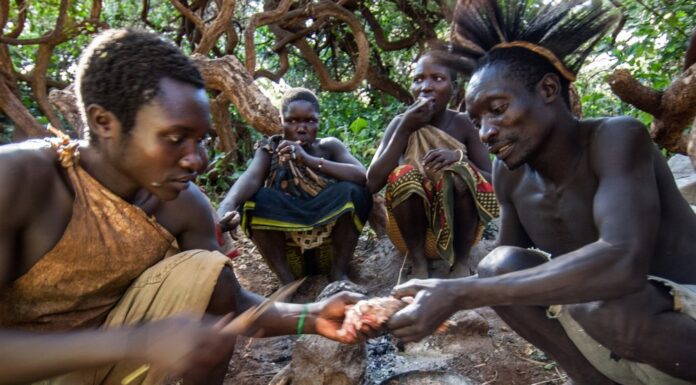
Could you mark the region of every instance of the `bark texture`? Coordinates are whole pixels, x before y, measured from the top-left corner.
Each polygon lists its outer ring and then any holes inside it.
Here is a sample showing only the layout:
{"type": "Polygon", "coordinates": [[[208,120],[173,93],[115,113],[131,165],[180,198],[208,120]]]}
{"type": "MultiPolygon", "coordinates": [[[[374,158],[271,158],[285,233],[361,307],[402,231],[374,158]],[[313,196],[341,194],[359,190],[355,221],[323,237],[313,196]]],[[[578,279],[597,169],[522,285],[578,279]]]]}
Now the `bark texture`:
{"type": "Polygon", "coordinates": [[[687,148],[687,137],[683,132],[691,125],[696,114],[696,63],[692,65],[678,77],[663,91],[655,90],[640,84],[627,70],[617,70],[609,76],[608,81],[614,93],[623,101],[654,116],[650,129],[652,138],[660,146],[672,152],[686,154],[687,148]]]}

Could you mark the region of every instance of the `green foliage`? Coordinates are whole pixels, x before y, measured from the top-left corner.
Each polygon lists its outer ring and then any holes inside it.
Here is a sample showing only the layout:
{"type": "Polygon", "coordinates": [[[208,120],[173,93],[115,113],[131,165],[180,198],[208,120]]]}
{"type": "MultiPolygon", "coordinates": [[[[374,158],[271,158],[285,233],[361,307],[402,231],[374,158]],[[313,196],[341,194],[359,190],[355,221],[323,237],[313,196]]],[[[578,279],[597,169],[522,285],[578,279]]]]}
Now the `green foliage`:
{"type": "MultiPolygon", "coordinates": [[[[646,85],[662,90],[680,72],[689,35],[696,24],[696,8],[692,0],[622,0],[622,9],[627,20],[615,42],[609,36],[601,42],[579,76],[577,83],[585,116],[631,115],[648,124],[652,117],[620,101],[611,91],[605,81],[606,75],[617,68],[625,68],[646,85]]],[[[290,68],[281,81],[282,85],[303,86],[317,91],[322,105],[320,136],[337,136],[360,161],[367,165],[376,151],[384,131],[391,119],[405,108],[404,104],[384,93],[368,86],[366,82],[353,93],[322,92],[314,71],[294,48],[290,48],[290,68]]],[[[415,29],[426,29],[427,35],[447,40],[449,27],[444,19],[414,19],[414,15],[435,14],[439,2],[406,0],[402,2],[366,2],[367,7],[384,29],[388,41],[397,41],[411,35],[415,29]],[[408,3],[414,12],[407,15],[398,8],[408,3]]],[[[154,30],[175,41],[182,17],[168,0],[150,0],[146,21],[141,19],[143,2],[109,1],[103,3],[102,20],[111,27],[133,27],[154,30]]],[[[315,34],[308,37],[310,45],[321,48],[319,55],[335,79],[346,80],[352,76],[351,58],[345,54],[334,56],[331,51],[337,49],[347,32],[346,26],[334,24],[330,33],[315,34]]],[[[211,167],[200,179],[212,195],[224,191],[246,167],[252,152],[252,148],[243,148],[238,161],[233,162],[211,149],[211,167]]],[[[425,47],[419,44],[407,49],[386,52],[376,47],[374,31],[365,27],[372,48],[379,56],[379,62],[372,61],[394,81],[406,88],[409,83],[409,69],[413,60],[425,47]]],[[[88,27],[86,32],[55,48],[47,75],[50,79],[68,83],[73,81],[77,58],[91,38],[94,27],[88,27]]],[[[60,0],[30,1],[28,19],[21,39],[38,38],[53,29],[57,17],[60,0]]],[[[265,26],[255,32],[257,67],[274,71],[279,65],[278,55],[272,50],[276,36],[265,26]]],[[[19,72],[26,74],[32,70],[37,51],[36,45],[8,46],[14,66],[19,72]]],[[[244,27],[251,15],[262,10],[263,1],[238,2],[235,14],[235,25],[244,27]]],[[[73,25],[89,17],[91,0],[71,1],[68,15],[73,25]]],[[[43,124],[47,121],[38,110],[26,83],[19,82],[23,103],[43,124]]],[[[11,6],[6,32],[12,29],[18,10],[11,6]]],[[[243,44],[237,44],[234,54],[243,61],[243,44]]],[[[189,52],[188,39],[178,40],[185,51],[189,52]]],[[[252,143],[258,139],[259,134],[249,127],[254,136],[252,143]]],[[[6,136],[11,126],[4,123],[6,136]]],[[[217,48],[225,47],[221,38],[217,48]]],[[[233,119],[239,119],[233,108],[233,119]]]]}
{"type": "Polygon", "coordinates": [[[580,96],[585,117],[594,117],[616,115],[626,115],[635,117],[647,124],[652,121],[652,116],[620,101],[611,91],[606,81],[606,76],[617,68],[624,68],[645,85],[661,90],[668,86],[677,75],[681,73],[686,49],[691,32],[696,26],[696,7],[693,0],[627,0],[622,2],[626,23],[614,43],[609,35],[598,46],[595,53],[589,58],[576,83],[580,96]]]}
{"type": "Polygon", "coordinates": [[[319,94],[322,110],[320,131],[319,136],[323,137],[330,136],[337,137],[343,142],[353,155],[365,165],[369,164],[381,140],[385,129],[391,120],[402,108],[401,103],[388,96],[384,104],[376,95],[365,92],[357,95],[353,94],[347,94],[323,92],[319,94]]]}
{"type": "Polygon", "coordinates": [[[208,169],[197,178],[196,182],[211,200],[216,207],[222,200],[232,185],[241,175],[251,162],[251,158],[242,166],[238,165],[233,162],[229,161],[229,155],[212,148],[209,152],[209,164],[208,169]]]}

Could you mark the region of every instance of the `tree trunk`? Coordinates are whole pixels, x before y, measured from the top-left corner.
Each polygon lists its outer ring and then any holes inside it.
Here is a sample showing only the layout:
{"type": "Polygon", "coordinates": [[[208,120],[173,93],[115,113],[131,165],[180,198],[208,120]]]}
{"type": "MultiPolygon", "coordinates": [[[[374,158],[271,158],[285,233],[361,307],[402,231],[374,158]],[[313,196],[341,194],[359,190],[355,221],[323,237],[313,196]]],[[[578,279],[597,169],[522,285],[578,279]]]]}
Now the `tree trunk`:
{"type": "Polygon", "coordinates": [[[210,104],[213,126],[220,142],[220,148],[223,152],[228,153],[237,150],[237,136],[231,123],[231,117],[229,111],[230,102],[224,94],[220,93],[217,97],[211,100],[210,104]]]}
{"type": "Polygon", "coordinates": [[[0,76],[0,110],[4,112],[14,123],[17,131],[21,131],[21,134],[27,137],[37,137],[37,138],[49,136],[49,132],[32,116],[22,103],[6,84],[0,76]]]}

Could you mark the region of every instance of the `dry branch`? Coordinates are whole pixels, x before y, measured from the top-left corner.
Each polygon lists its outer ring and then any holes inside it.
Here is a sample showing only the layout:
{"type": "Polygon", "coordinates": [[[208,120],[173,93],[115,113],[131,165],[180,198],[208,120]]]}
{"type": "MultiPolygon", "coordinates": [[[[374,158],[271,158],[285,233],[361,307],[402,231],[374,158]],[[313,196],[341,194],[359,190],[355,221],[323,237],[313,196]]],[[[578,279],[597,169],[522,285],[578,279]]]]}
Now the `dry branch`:
{"type": "Polygon", "coordinates": [[[19,98],[10,90],[0,76],[0,109],[14,122],[15,126],[21,130],[25,134],[30,137],[44,137],[48,135],[48,131],[40,124],[36,120],[23,105],[19,98]]]}
{"type": "Polygon", "coordinates": [[[366,7],[362,7],[361,13],[367,22],[373,32],[375,39],[375,41],[380,48],[385,51],[392,51],[404,49],[412,46],[418,42],[423,32],[419,29],[412,32],[410,36],[396,41],[388,41],[381,26],[373,14],[366,7]]]}
{"type": "Polygon", "coordinates": [[[267,136],[281,132],[279,112],[271,103],[271,102],[254,83],[254,79],[237,58],[231,55],[215,59],[208,59],[198,54],[194,54],[191,58],[198,67],[204,78],[207,87],[223,92],[228,99],[234,104],[243,118],[257,130],[267,136]]]}
{"type": "Polygon", "coordinates": [[[254,14],[250,19],[244,32],[245,66],[250,73],[254,73],[256,65],[256,56],[254,40],[254,34],[257,28],[276,22],[282,18],[289,10],[293,0],[282,0],[275,10],[254,14]]]}
{"type": "Polygon", "coordinates": [[[52,106],[58,110],[78,135],[79,138],[85,138],[85,125],[78,108],[77,99],[74,90],[74,85],[72,84],[62,89],[52,89],[48,95],[48,99],[52,106]]]}
{"type": "Polygon", "coordinates": [[[656,143],[672,152],[686,154],[687,143],[684,131],[692,122],[696,114],[696,64],[693,64],[676,79],[662,92],[643,86],[625,70],[618,70],[609,76],[608,80],[613,92],[622,100],[643,111],[650,113],[654,118],[651,127],[651,136],[656,143]]]}
{"type": "Polygon", "coordinates": [[[236,0],[222,0],[217,14],[214,20],[209,27],[205,27],[201,31],[202,37],[198,45],[195,50],[195,53],[205,54],[212,49],[219,38],[226,30],[227,26],[231,25],[231,21],[235,11],[236,0]]]}
{"type": "MultiPolygon", "coordinates": [[[[352,58],[355,69],[352,78],[343,82],[334,80],[315,51],[310,46],[305,39],[298,39],[293,44],[300,50],[306,61],[314,68],[322,88],[328,91],[339,92],[345,92],[355,90],[366,76],[369,64],[369,46],[366,35],[360,22],[353,13],[338,5],[329,1],[323,1],[319,3],[313,3],[311,8],[306,10],[296,10],[289,12],[285,15],[286,21],[297,17],[303,12],[310,12],[310,16],[315,18],[334,17],[345,22],[351,30],[357,47],[357,52],[352,58]]],[[[282,28],[278,25],[270,25],[271,30],[281,39],[292,36],[292,32],[282,28]]]]}

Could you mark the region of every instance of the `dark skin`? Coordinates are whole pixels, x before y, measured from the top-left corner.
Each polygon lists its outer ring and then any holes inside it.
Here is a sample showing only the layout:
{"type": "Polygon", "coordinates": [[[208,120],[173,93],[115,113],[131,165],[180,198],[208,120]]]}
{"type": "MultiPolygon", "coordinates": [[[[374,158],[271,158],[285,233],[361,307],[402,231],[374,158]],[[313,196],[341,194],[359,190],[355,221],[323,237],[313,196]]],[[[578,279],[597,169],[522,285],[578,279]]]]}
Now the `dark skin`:
{"type": "MultiPolygon", "coordinates": [[[[294,100],[287,105],[282,116],[283,138],[277,148],[282,161],[290,160],[294,151],[296,162],[340,181],[349,181],[363,185],[366,183],[365,169],[356,158],[352,156],[342,142],[335,138],[316,139],[319,120],[319,113],[310,101],[294,100]]],[[[239,222],[239,214],[237,210],[241,204],[251,198],[262,186],[270,171],[271,155],[262,149],[258,149],[250,166],[247,170],[233,186],[219,207],[220,223],[223,231],[234,231],[239,222]]],[[[334,251],[334,260],[329,276],[330,281],[347,280],[348,264],[357,244],[359,233],[353,224],[349,213],[337,219],[331,234],[334,251]]],[[[280,231],[262,230],[253,229],[252,238],[267,262],[282,283],[289,283],[295,279],[290,270],[285,253],[285,233],[280,231]]]]}
{"type": "MultiPolygon", "coordinates": [[[[191,181],[208,163],[201,142],[210,129],[208,101],[204,90],[164,77],[160,82],[161,94],[138,110],[134,127],[126,135],[114,114],[98,104],[87,106],[87,115],[93,141],[80,147],[80,165],[104,186],[125,200],[139,206],[175,236],[181,250],[200,249],[217,250],[213,219],[206,198],[191,181]]],[[[131,328],[54,333],[49,335],[0,330],[0,383],[29,382],[66,372],[131,359],[149,362],[168,373],[185,375],[185,383],[221,384],[236,336],[220,331],[231,316],[215,325],[188,317],[179,317],[131,328]]],[[[39,143],[29,142],[0,147],[0,179],[4,188],[0,190],[0,208],[6,213],[0,221],[0,290],[24,274],[58,242],[70,220],[74,197],[72,187],[53,150],[39,143]]],[[[241,288],[231,270],[225,267],[219,277],[207,310],[212,315],[238,314],[264,299],[241,288]]],[[[345,305],[360,300],[359,296],[343,293],[322,302],[311,304],[303,331],[341,340],[336,333],[342,322],[345,305]]],[[[295,333],[298,318],[303,309],[301,305],[277,303],[255,323],[253,333],[259,337],[295,333]]]]}
{"type": "MultiPolygon", "coordinates": [[[[368,170],[368,187],[374,194],[383,188],[391,171],[404,162],[403,153],[407,150],[409,135],[425,125],[429,124],[444,131],[465,145],[466,150],[463,156],[478,168],[486,178],[490,180],[491,165],[485,146],[481,143],[477,131],[466,114],[448,109],[447,105],[453,96],[454,86],[451,71],[432,57],[426,55],[417,62],[412,81],[411,90],[417,101],[407,109],[405,113],[394,118],[387,128],[385,134],[368,170]]],[[[427,278],[429,263],[425,255],[425,237],[427,226],[423,201],[420,197],[413,195],[391,210],[404,239],[413,265],[410,276],[418,278],[427,278]]],[[[459,229],[454,236],[454,245],[455,261],[449,276],[456,277],[470,275],[467,261],[478,223],[478,218],[474,198],[468,189],[455,188],[454,228],[459,229]]],[[[458,151],[440,148],[436,148],[429,151],[423,159],[425,170],[439,171],[458,161],[461,155],[458,151]]]]}
{"type": "Polygon", "coordinates": [[[594,369],[575,347],[557,322],[545,318],[544,307],[562,303],[590,336],[622,358],[645,363],[677,378],[696,382],[696,344],[696,322],[687,315],[673,311],[673,301],[664,287],[645,280],[648,273],[684,284],[696,284],[696,217],[677,189],[668,167],[641,123],[630,118],[610,118],[576,121],[562,100],[558,75],[548,74],[530,90],[522,83],[505,77],[506,65],[498,64],[480,69],[474,74],[467,91],[467,107],[471,116],[481,124],[481,138],[497,158],[494,167],[494,187],[501,206],[502,220],[499,246],[479,264],[479,276],[453,280],[415,280],[394,289],[396,297],[415,295],[415,303],[395,315],[388,323],[395,335],[410,340],[418,340],[431,332],[456,310],[491,306],[520,334],[547,352],[564,367],[571,379],[570,384],[613,384],[610,380],[594,369]],[[549,262],[527,247],[535,247],[550,253],[554,258],[549,262]]]}

